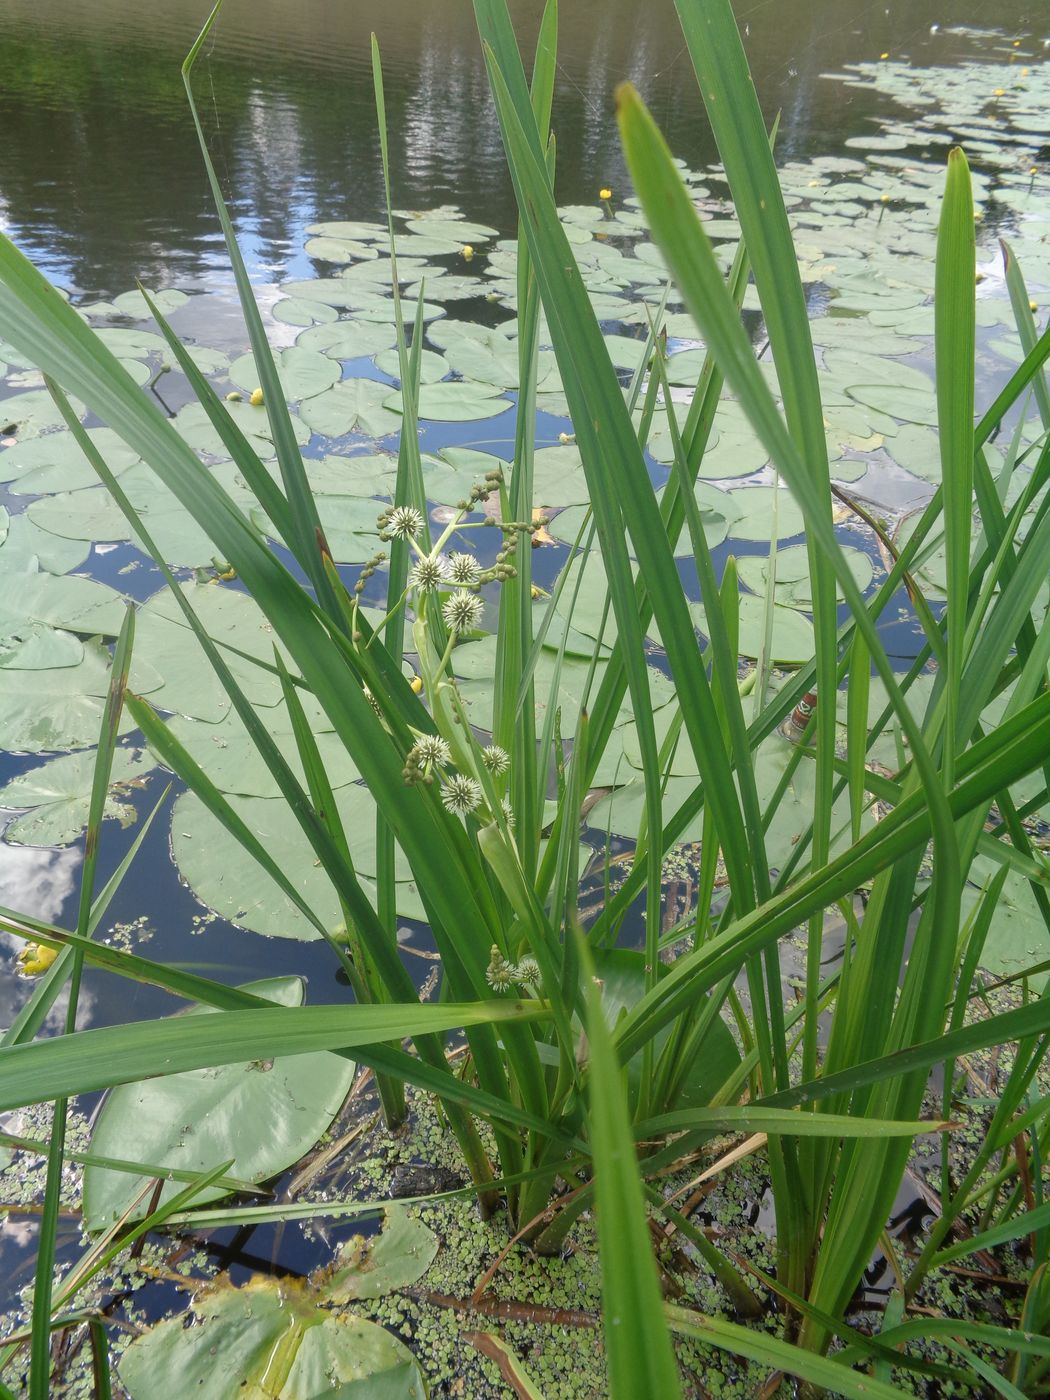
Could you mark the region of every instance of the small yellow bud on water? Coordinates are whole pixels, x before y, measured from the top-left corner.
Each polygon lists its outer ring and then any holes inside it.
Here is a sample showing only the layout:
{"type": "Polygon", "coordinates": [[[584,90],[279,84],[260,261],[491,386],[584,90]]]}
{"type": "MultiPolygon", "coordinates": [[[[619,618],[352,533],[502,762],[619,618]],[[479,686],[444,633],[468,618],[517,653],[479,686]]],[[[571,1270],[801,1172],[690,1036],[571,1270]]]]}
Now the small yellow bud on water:
{"type": "Polygon", "coordinates": [[[242,395],[236,391],[228,392],[225,397],[227,402],[238,402],[242,401],[242,395]]]}
{"type": "Polygon", "coordinates": [[[463,258],[468,261],[472,259],[474,255],[474,250],[471,244],[464,244],[461,251],[463,258]]]}
{"type": "Polygon", "coordinates": [[[19,954],[18,959],[22,975],[31,977],[41,975],[51,967],[58,955],[57,951],[42,945],[34,943],[28,943],[19,954]]]}
{"type": "Polygon", "coordinates": [[[417,676],[413,676],[410,682],[410,687],[417,696],[423,692],[423,682],[421,677],[417,676]]]}
{"type": "Polygon", "coordinates": [[[1033,300],[1029,300],[1029,307],[1030,311],[1034,312],[1038,311],[1039,307],[1037,302],[1033,300]]]}
{"type": "Polygon", "coordinates": [[[883,193],[880,197],[880,202],[884,204],[888,203],[890,200],[890,194],[883,193]]]}
{"type": "Polygon", "coordinates": [[[611,200],[613,193],[610,187],[602,187],[599,192],[599,198],[606,201],[611,200]]]}
{"type": "Polygon", "coordinates": [[[562,432],[560,432],[558,436],[558,440],[561,445],[569,445],[575,440],[573,434],[562,432]]]}
{"type": "Polygon", "coordinates": [[[888,52],[882,52],[880,55],[880,60],[887,60],[890,56],[888,52]]]}
{"type": "Polygon", "coordinates": [[[994,89],[994,96],[997,98],[1001,97],[1005,95],[1005,90],[1001,88],[994,89]]]}
{"type": "Polygon", "coordinates": [[[264,403],[264,394],[262,388],[258,387],[251,392],[250,403],[254,406],[262,406],[264,403]]]}

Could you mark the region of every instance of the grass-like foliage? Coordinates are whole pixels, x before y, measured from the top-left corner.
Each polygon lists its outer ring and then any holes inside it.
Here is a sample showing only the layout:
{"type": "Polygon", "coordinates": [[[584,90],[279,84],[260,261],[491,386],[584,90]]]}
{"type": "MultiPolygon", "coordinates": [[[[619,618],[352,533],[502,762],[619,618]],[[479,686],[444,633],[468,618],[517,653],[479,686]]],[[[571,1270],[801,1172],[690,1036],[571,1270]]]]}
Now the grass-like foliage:
{"type": "MultiPolygon", "coordinates": [[[[87,838],[94,856],[119,712],[124,705],[150,745],[327,940],[353,986],[353,1005],[289,1007],[91,941],[114,885],[97,892],[88,858],[76,931],[42,925],[24,910],[4,922],[61,953],[0,1049],[0,1107],[56,1100],[32,1334],[32,1394],[47,1394],[50,1331],[69,1294],[50,1290],[67,1098],[148,1075],[322,1049],[349,1051],[375,1071],[389,1122],[403,1117],[405,1082],[440,1098],[485,1211],[501,1204],[538,1251],[557,1251],[581,1210],[598,1209],[611,1395],[674,1394],[673,1330],[845,1395],[894,1395],[885,1360],[908,1366],[906,1321],[867,1346],[843,1316],[884,1229],[917,1132],[950,1133],[950,1091],[938,1122],[922,1120],[930,1070],[988,1045],[1015,1046],[987,1134],[962,1182],[944,1172],[941,1214],[901,1288],[909,1299],[935,1264],[1032,1231],[1045,1264],[1047,1206],[1030,1204],[1006,1162],[980,1236],[955,1244],[951,1230],[1018,1131],[1045,1142],[1045,1114],[1033,1088],[1050,1032],[1050,997],[972,1024],[965,1014],[1006,871],[1026,876],[1049,923],[1046,863],[1031,846],[1012,786],[1044,768],[1050,747],[1050,629],[1033,621],[1050,566],[1050,449],[1039,436],[1020,474],[1020,433],[997,480],[983,449],[1009,413],[1024,413],[1050,344],[1044,334],[983,418],[975,420],[975,249],[969,170],[961,149],[948,156],[936,257],[936,377],[942,483],[882,585],[863,597],[835,534],[817,359],[776,167],[728,0],[677,0],[682,29],[731,188],[743,240],[727,281],[659,131],[630,85],[617,94],[622,145],[650,231],[709,351],[682,421],[667,389],[657,307],[643,366],[626,390],[612,365],[553,197],[556,4],[549,0],[529,78],[503,0],[474,2],[519,217],[519,414],[513,468],[480,481],[437,538],[431,532],[416,429],[423,307],[402,306],[391,220],[391,267],[404,412],[396,492],[381,518],[389,592],[378,624],[329,555],[275,364],[198,123],[201,145],[234,267],[277,456],[279,481],[261,462],[156,306],[155,319],[236,465],[292,553],[292,571],[80,317],[8,241],[0,240],[0,328],[44,373],[84,451],[168,579],[177,602],[338,897],[346,938],[336,935],[149,703],[125,690],[133,620],[119,642],[87,838]],[[717,576],[693,490],[723,390],[736,397],[804,515],[812,585],[813,659],[775,686],[739,672],[736,568],[717,576]],[[733,1299],[739,1321],[666,1306],[646,1257],[646,1210],[665,1211],[658,1174],[716,1132],[764,1133],[776,1220],[776,1290],[789,1318],[782,1342],[744,1325],[760,1304],[733,1261],[673,1210],[671,1214],[733,1299]],[[555,697],[571,629],[534,608],[530,569],[536,363],[544,324],[557,360],[590,493],[589,529],[606,574],[611,644],[592,644],[593,680],[572,733],[563,733],[555,697]],[[65,396],[76,396],[146,461],[228,559],[273,630],[273,660],[300,760],[294,768],[237,682],[229,651],[211,638],[65,396]],[[635,721],[645,796],[631,871],[585,926],[579,912],[581,819],[624,703],[635,721]],[[75,1032],[76,985],[87,963],[216,1008],[207,1018],[75,1032]],[[309,716],[318,706],[365,781],[378,809],[376,892],[358,875],[309,716]],[[442,1002],[424,1006],[397,950],[394,851],[407,858],[441,960],[442,1002]],[[492,732],[473,728],[454,665],[479,623],[484,598],[499,603],[492,732]],[[697,906],[668,932],[660,921],[663,861],[695,817],[704,823],[697,906]],[[814,766],[813,822],[782,869],[769,862],[765,837],[794,770],[814,766]],[[757,750],[814,687],[820,699],[772,797],[759,791],[757,750]],[[926,634],[914,667],[897,671],[879,627],[903,584],[926,634]],[[916,561],[939,539],[947,551],[947,607],[936,617],[912,579],[916,561]],[[780,393],[761,371],[739,312],[750,273],[757,289],[780,393]],[[670,730],[656,722],[647,634],[657,629],[677,698],[670,730]],[[646,465],[645,434],[665,415],[676,448],[672,479],[657,497],[646,465]],[[502,537],[494,561],[447,549],[483,510],[502,537]],[[778,950],[801,929],[807,949],[801,998],[787,997],[778,950]],[[695,557],[707,624],[699,636],[676,560],[681,540],[695,557]],[[821,964],[823,920],[837,910],[848,932],[842,962],[829,978],[821,964]],[[65,1037],[35,1038],[67,978],[74,993],[65,1037]],[[962,888],[978,854],[1000,867],[963,917],[962,888]],[[669,804],[666,781],[683,754],[699,775],[683,806],[669,804]],[[902,763],[890,776],[868,765],[881,734],[897,734],[902,763]],[[645,897],[644,949],[618,948],[627,912],[645,897]],[[463,1028],[470,1069],[454,1074],[444,1044],[447,1030],[463,1028]],[[556,657],[550,694],[538,694],[540,649],[556,657]],[[928,662],[935,678],[924,707],[908,691],[928,662]],[[869,698],[878,684],[886,709],[869,725],[869,698]],[[1008,692],[995,726],[981,717],[1008,692]]],[[[992,1328],[1018,1374],[1037,1384],[1047,1353],[1025,1354],[1023,1336],[992,1328]]],[[[384,168],[389,185],[381,64],[373,55],[384,168]]],[[[572,621],[574,578],[559,584],[559,619],[572,621]]],[[[214,14],[183,68],[190,102],[192,69],[214,14]]]]}

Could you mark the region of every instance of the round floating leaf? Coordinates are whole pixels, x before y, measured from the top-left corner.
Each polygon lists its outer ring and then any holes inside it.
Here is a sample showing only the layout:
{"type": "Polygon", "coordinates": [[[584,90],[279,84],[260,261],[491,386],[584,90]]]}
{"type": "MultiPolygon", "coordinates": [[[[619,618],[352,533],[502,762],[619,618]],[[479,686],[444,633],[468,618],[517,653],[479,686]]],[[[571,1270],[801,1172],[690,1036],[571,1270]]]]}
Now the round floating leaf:
{"type": "Polygon", "coordinates": [[[382,438],[400,430],[401,412],[393,413],[388,405],[391,392],[390,385],[366,378],[345,379],[324,392],[304,402],[301,410],[303,421],[317,433],[333,438],[355,433],[372,438],[382,438]]]}
{"type": "MultiPolygon", "coordinates": [[[[0,748],[34,753],[80,748],[97,743],[109,680],[110,655],[99,641],[83,643],[83,654],[79,664],[34,671],[30,685],[24,672],[0,667],[0,748]]],[[[132,727],[126,720],[122,728],[132,727]]]]}
{"type": "Polygon", "coordinates": [[[78,665],[83,657],[83,647],[80,641],[69,633],[57,630],[41,623],[29,622],[18,623],[0,618],[0,668],[23,672],[78,665]]]}
{"type": "MultiPolygon", "coordinates": [[[[139,611],[130,681],[131,689],[143,691],[142,673],[151,677],[150,699],[160,708],[211,722],[218,722],[230,709],[230,701],[170,592],[166,588],[153,596],[139,611]]],[[[211,637],[272,666],[274,638],[270,627],[257,605],[243,591],[222,587],[188,583],[182,589],[211,637]]],[[[278,678],[231,650],[225,653],[225,661],[246,695],[257,705],[273,708],[282,697],[278,678]]]]}
{"type": "Polygon", "coordinates": [[[6,539],[0,541],[0,579],[15,574],[21,574],[40,568],[55,574],[63,574],[82,565],[90,553],[91,546],[88,542],[63,538],[38,525],[25,512],[10,518],[6,539]]]}
{"type": "Polygon", "coordinates": [[[197,1324],[186,1328],[182,1314],[157,1324],[130,1344],[119,1363],[119,1378],[133,1400],[167,1400],[173,1396],[194,1396],[198,1400],[229,1400],[231,1394],[253,1400],[312,1400],[325,1394],[352,1396],[354,1400],[426,1400],[426,1389],[418,1366],[410,1351],[382,1326],[348,1315],[335,1316],[319,1310],[317,1294],[299,1280],[254,1276],[242,1289],[223,1282],[206,1289],[191,1302],[197,1324]],[[274,1364],[280,1358],[278,1389],[274,1388],[274,1364]]]}
{"type": "MultiPolygon", "coordinates": [[[[796,609],[775,603],[773,610],[772,652],[770,658],[774,664],[799,665],[811,660],[816,649],[812,623],[796,609]]],[[[764,630],[764,599],[743,593],[739,596],[739,654],[753,659],[759,656],[763,644],[764,630]]],[[[706,615],[701,605],[693,605],[690,610],[698,629],[706,635],[707,623],[706,615]]]]}
{"type": "Polygon", "coordinates": [[[438,1240],[433,1231],[420,1220],[409,1215],[405,1209],[394,1206],[386,1210],[383,1230],[379,1235],[367,1238],[356,1236],[344,1245],[333,1263],[317,1281],[317,1286],[327,1302],[343,1305],[356,1299],[380,1297],[386,1293],[409,1286],[424,1275],[438,1252],[438,1240]]]}
{"type": "MultiPolygon", "coordinates": [[[[511,407],[510,402],[501,396],[498,386],[474,382],[458,381],[444,381],[421,385],[418,397],[418,414],[421,419],[464,422],[497,416],[511,407]]],[[[387,408],[395,409],[399,415],[402,410],[402,394],[398,392],[384,399],[387,408]]]]}
{"type": "MultiPolygon", "coordinates": [[[[339,365],[319,351],[296,345],[280,351],[275,356],[278,373],[287,401],[296,402],[313,397],[331,387],[340,377],[339,365]]],[[[239,356],[229,367],[229,379],[250,393],[261,383],[253,354],[239,356]]]]}
{"type": "Polygon", "coordinates": [[[545,447],[537,451],[534,456],[533,505],[541,507],[558,507],[585,504],[590,500],[581,456],[576,445],[545,447]]]}
{"type": "Polygon", "coordinates": [[[459,219],[423,214],[408,220],[406,226],[413,233],[452,240],[459,245],[479,243],[498,237],[498,230],[482,224],[459,219]]]}
{"type": "Polygon", "coordinates": [[[294,297],[289,297],[276,303],[272,313],[275,319],[286,324],[306,327],[321,323],[334,322],[337,318],[338,314],[335,308],[329,307],[322,303],[294,297]]]}
{"type": "Polygon", "coordinates": [[[855,400],[871,408],[906,422],[936,426],[938,419],[937,400],[932,388],[922,389],[914,386],[880,383],[847,386],[847,393],[855,400]]]}
{"type": "MultiPolygon", "coordinates": [[[[152,319],[152,313],[141,292],[137,288],[114,297],[113,304],[121,314],[141,320],[152,319]]],[[[190,299],[187,294],[177,289],[164,289],[150,292],[151,300],[165,316],[176,310],[190,299]]]]}
{"type": "MultiPolygon", "coordinates": [[[[219,459],[227,459],[228,452],[200,403],[189,403],[176,414],[174,425],[193,449],[219,459]]],[[[225,403],[225,407],[258,455],[264,458],[275,455],[268,417],[265,406],[256,406],[246,401],[225,403]]],[[[302,419],[292,413],[291,422],[296,441],[302,446],[309,442],[311,432],[302,419]]]]}
{"type": "MultiPolygon", "coordinates": [[[[200,900],[232,922],[267,936],[314,940],[318,932],[192,793],[180,795],[172,815],[172,850],[180,872],[200,900]]],[[[284,872],[329,929],[336,931],[343,922],[338,900],[291,810],[283,800],[232,797],[230,802],[268,850],[280,853],[284,872]]],[[[355,864],[367,891],[375,874],[375,802],[363,786],[355,784],[339,789],[337,800],[355,864]]],[[[423,917],[404,857],[398,851],[396,892],[399,912],[409,917],[423,917]]]]}
{"type": "Polygon", "coordinates": [[[98,634],[114,636],[119,632],[126,614],[126,605],[118,593],[106,585],[91,579],[75,575],[57,576],[47,572],[28,572],[15,579],[0,597],[0,632],[26,620],[89,635],[98,634]]]}
{"type": "Polygon", "coordinates": [[[775,494],[776,498],[776,538],[785,539],[801,534],[805,529],[805,522],[801,511],[786,485],[782,484],[776,490],[771,486],[747,486],[728,492],[735,514],[730,516],[730,533],[732,537],[757,542],[768,542],[773,536],[774,528],[773,515],[775,494]]]}
{"type": "MultiPolygon", "coordinates": [[[[449,372],[450,367],[443,355],[424,349],[421,354],[420,365],[420,383],[430,384],[442,380],[449,372]]],[[[376,356],[377,367],[394,379],[400,379],[400,363],[397,349],[386,349],[376,356]]]]}
{"type": "MultiPolygon", "coordinates": [[[[14,778],[0,789],[0,807],[28,809],[6,826],[4,841],[27,845],[54,847],[68,844],[77,839],[86,827],[95,763],[95,751],[85,750],[53,759],[14,778]]],[[[125,800],[130,785],[139,786],[156,765],[140,750],[119,747],[114,751],[109,795],[105,807],[105,817],[118,819],[124,827],[136,819],[135,807],[125,800]]]]}
{"type": "Polygon", "coordinates": [[[372,357],[396,343],[396,330],[393,323],[340,320],[330,324],[315,325],[303,331],[297,339],[297,345],[307,349],[319,351],[334,360],[342,361],[372,357]]]}
{"type": "MultiPolygon", "coordinates": [[[[338,1055],[325,1052],[228,1065],[155,1078],[116,1087],[107,1095],[90,1140],[92,1153],[200,1173],[232,1158],[231,1175],[251,1182],[265,1182],[300,1159],[317,1142],[337,1114],[353,1081],[355,1063],[338,1055]]],[[[130,1210],[130,1220],[144,1217],[149,1207],[146,1200],[131,1208],[152,1174],[141,1177],[89,1165],[84,1172],[84,1225],[90,1232],[104,1229],[130,1210]]],[[[297,1006],[303,1003],[304,985],[299,977],[283,977],[245,987],[278,1005],[297,1006]]],[[[200,1205],[230,1194],[216,1185],[201,1193],[195,1200],[200,1205]]],[[[169,1179],[162,1188],[161,1203],[183,1190],[184,1183],[169,1179]]],[[[208,1016],[214,1008],[195,1007],[183,1015],[208,1016]]]]}
{"type": "MultiPolygon", "coordinates": [[[[14,435],[22,442],[54,429],[65,430],[65,420],[47,389],[33,389],[7,397],[0,405],[0,428],[7,431],[1,435],[14,435]]],[[[70,401],[78,417],[83,417],[86,410],[83,404],[76,400],[70,401]]]]}
{"type": "MultiPolygon", "coordinates": [[[[775,562],[775,601],[786,606],[807,609],[812,608],[812,587],[807,546],[795,545],[777,551],[775,562]]],[[[737,559],[740,580],[755,594],[764,597],[767,583],[769,560],[767,556],[745,555],[737,559]]],[[[871,557],[860,550],[844,547],[843,552],[858,588],[863,592],[871,585],[874,572],[871,557]]],[[[841,586],[837,585],[838,595],[842,599],[841,586]]]]}

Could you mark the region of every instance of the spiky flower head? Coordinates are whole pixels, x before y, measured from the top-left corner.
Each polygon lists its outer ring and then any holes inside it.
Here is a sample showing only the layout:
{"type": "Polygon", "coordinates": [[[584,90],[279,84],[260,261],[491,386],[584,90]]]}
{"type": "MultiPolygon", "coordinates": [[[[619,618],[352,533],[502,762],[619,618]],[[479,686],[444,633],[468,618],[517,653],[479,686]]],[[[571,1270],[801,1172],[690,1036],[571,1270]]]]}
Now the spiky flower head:
{"type": "Polygon", "coordinates": [[[445,766],[451,762],[451,752],[448,742],[436,735],[424,735],[417,740],[412,749],[410,755],[419,767],[426,769],[432,766],[445,766]]]}
{"type": "Polygon", "coordinates": [[[540,968],[535,958],[528,955],[520,959],[515,970],[515,980],[520,983],[538,987],[541,980],[540,968]]]}
{"type": "Polygon", "coordinates": [[[403,540],[414,539],[420,532],[423,526],[423,518],[421,514],[416,508],[409,506],[397,506],[389,513],[386,523],[386,530],[392,537],[403,540]]]}
{"type": "Polygon", "coordinates": [[[501,809],[509,830],[513,830],[516,822],[516,819],[511,801],[509,797],[504,796],[500,802],[501,809]]]}
{"type": "Polygon", "coordinates": [[[450,574],[452,581],[460,585],[469,586],[477,585],[480,580],[480,565],[478,560],[473,554],[461,552],[452,552],[449,557],[450,574]]]}
{"type": "Polygon", "coordinates": [[[442,610],[445,621],[451,631],[457,633],[468,631],[477,626],[481,618],[483,610],[483,601],[477,594],[461,589],[455,592],[445,603],[442,610]]]}
{"type": "Polygon", "coordinates": [[[491,988],[496,991],[504,991],[509,989],[515,981],[516,968],[504,958],[497,945],[491,945],[490,962],[486,971],[486,980],[491,988]]]}
{"type": "Polygon", "coordinates": [[[463,774],[455,773],[448,778],[442,788],[441,795],[442,803],[449,812],[462,816],[474,811],[482,802],[482,789],[477,781],[463,774]]]}
{"type": "Polygon", "coordinates": [[[419,559],[414,565],[409,575],[409,585],[422,592],[434,591],[447,581],[448,573],[448,566],[442,555],[432,554],[419,559]]]}
{"type": "Polygon", "coordinates": [[[486,767],[493,775],[498,777],[503,775],[509,770],[510,758],[506,751],[502,747],[492,744],[482,750],[482,759],[486,767]]]}

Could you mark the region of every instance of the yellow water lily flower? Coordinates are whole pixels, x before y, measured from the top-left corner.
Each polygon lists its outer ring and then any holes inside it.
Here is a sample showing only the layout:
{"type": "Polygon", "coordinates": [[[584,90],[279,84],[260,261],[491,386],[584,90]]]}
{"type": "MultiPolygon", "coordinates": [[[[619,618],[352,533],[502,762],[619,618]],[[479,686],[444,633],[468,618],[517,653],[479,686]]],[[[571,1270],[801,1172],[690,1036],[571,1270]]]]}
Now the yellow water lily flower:
{"type": "Polygon", "coordinates": [[[462,247],[461,251],[463,258],[468,261],[472,259],[474,255],[474,250],[472,245],[466,244],[462,247]]]}
{"type": "Polygon", "coordinates": [[[41,975],[51,967],[58,955],[57,951],[43,945],[29,942],[21,951],[18,956],[22,976],[33,977],[41,975]]]}
{"type": "Polygon", "coordinates": [[[422,693],[424,687],[422,678],[418,676],[413,676],[410,682],[410,687],[415,694],[418,695],[422,693]]]}
{"type": "Polygon", "coordinates": [[[261,387],[257,387],[251,394],[250,399],[250,403],[254,406],[261,406],[265,403],[263,391],[261,387]]]}
{"type": "Polygon", "coordinates": [[[611,199],[613,194],[611,188],[607,187],[602,187],[599,192],[599,198],[602,200],[607,201],[611,199]]]}
{"type": "Polygon", "coordinates": [[[880,60],[887,60],[890,56],[888,52],[882,52],[880,55],[880,60]]]}

